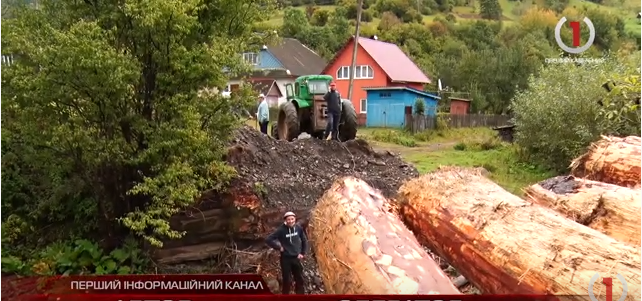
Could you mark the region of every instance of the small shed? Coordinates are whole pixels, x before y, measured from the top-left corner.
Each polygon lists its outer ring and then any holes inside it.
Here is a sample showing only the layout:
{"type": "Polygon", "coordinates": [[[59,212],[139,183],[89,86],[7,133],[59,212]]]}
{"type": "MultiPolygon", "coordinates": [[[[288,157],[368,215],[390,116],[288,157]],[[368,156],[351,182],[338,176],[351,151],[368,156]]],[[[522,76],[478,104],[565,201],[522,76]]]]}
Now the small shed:
{"type": "Polygon", "coordinates": [[[425,103],[425,115],[430,116],[435,116],[438,103],[440,97],[430,93],[412,88],[406,87],[372,87],[363,89],[367,92],[367,103],[366,108],[367,116],[366,127],[403,127],[405,122],[405,115],[407,110],[413,111],[416,100],[421,98],[425,103]]]}
{"type": "Polygon", "coordinates": [[[450,97],[450,114],[457,115],[467,115],[470,109],[470,103],[471,101],[469,99],[459,98],[450,97]]]}

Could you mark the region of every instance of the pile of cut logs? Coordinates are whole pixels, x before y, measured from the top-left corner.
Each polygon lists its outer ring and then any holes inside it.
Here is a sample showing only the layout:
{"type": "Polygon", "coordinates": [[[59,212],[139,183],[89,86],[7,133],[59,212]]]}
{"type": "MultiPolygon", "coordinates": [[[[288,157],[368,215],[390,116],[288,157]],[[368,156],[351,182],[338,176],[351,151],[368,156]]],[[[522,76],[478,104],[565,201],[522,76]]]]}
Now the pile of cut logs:
{"type": "MultiPolygon", "coordinates": [[[[459,294],[458,290],[420,245],[425,245],[445,259],[485,294],[545,294],[566,295],[573,300],[590,300],[588,288],[596,272],[602,277],[623,276],[628,285],[627,300],[639,299],[641,275],[640,257],[641,161],[641,141],[639,137],[604,137],[573,163],[571,176],[553,178],[527,188],[527,198],[523,199],[508,192],[486,178],[483,170],[446,167],[407,182],[401,187],[396,201],[389,201],[361,180],[350,178],[339,179],[321,198],[312,212],[309,230],[320,272],[328,293],[348,294],[459,294]]],[[[602,281],[595,281],[592,294],[603,301],[607,292],[602,281]]],[[[623,284],[615,278],[612,283],[613,298],[622,296],[623,284]]]]}
{"type": "Polygon", "coordinates": [[[264,208],[263,203],[250,184],[238,181],[231,184],[230,189],[224,193],[205,193],[199,202],[197,207],[189,208],[173,216],[170,220],[171,227],[185,232],[185,236],[179,240],[166,240],[162,249],[156,249],[154,255],[157,263],[164,264],[173,264],[203,260],[220,255],[227,249],[245,249],[256,245],[263,246],[265,237],[278,226],[282,223],[282,215],[284,211],[293,211],[304,218],[309,212],[311,208],[299,208],[295,209],[283,208],[264,208]],[[232,241],[236,245],[229,245],[232,241]]]}

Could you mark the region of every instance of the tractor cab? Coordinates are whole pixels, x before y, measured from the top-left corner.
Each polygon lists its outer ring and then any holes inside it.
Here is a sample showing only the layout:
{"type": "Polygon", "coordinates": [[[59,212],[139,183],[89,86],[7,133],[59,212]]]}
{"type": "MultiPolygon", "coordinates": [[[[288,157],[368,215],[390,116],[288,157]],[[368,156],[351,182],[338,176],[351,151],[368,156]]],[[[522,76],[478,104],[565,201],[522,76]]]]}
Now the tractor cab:
{"type": "Polygon", "coordinates": [[[293,84],[286,84],[286,96],[289,101],[295,101],[298,106],[299,112],[305,114],[298,114],[301,116],[308,116],[301,120],[302,128],[306,128],[305,132],[313,132],[317,133],[325,130],[327,123],[327,106],[323,96],[329,91],[329,87],[332,77],[327,75],[309,75],[297,78],[293,84]]]}

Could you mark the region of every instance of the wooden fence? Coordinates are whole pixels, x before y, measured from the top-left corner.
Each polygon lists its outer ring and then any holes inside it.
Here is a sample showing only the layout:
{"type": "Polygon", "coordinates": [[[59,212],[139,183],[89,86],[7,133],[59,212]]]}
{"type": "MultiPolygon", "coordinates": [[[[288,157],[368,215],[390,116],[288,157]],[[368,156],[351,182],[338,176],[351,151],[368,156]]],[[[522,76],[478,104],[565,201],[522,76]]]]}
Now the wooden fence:
{"type": "Polygon", "coordinates": [[[438,118],[450,128],[477,127],[495,127],[507,125],[510,119],[509,115],[495,115],[477,114],[457,115],[441,114],[437,116],[413,115],[409,114],[405,116],[405,126],[407,130],[413,133],[421,132],[421,131],[438,128],[438,118]]]}

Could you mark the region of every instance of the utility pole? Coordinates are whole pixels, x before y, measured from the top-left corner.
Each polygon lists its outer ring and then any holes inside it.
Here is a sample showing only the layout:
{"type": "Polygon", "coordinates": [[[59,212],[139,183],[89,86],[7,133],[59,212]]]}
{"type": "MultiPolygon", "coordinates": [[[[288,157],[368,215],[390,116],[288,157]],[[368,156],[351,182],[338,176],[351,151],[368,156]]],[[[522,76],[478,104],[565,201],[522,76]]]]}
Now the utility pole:
{"type": "Polygon", "coordinates": [[[350,71],[348,94],[348,99],[352,102],[352,94],[353,90],[354,78],[356,66],[357,53],[359,37],[361,17],[363,4],[363,0],[358,0],[357,7],[357,17],[355,29],[354,42],[352,57],[352,61],[350,71]]]}

